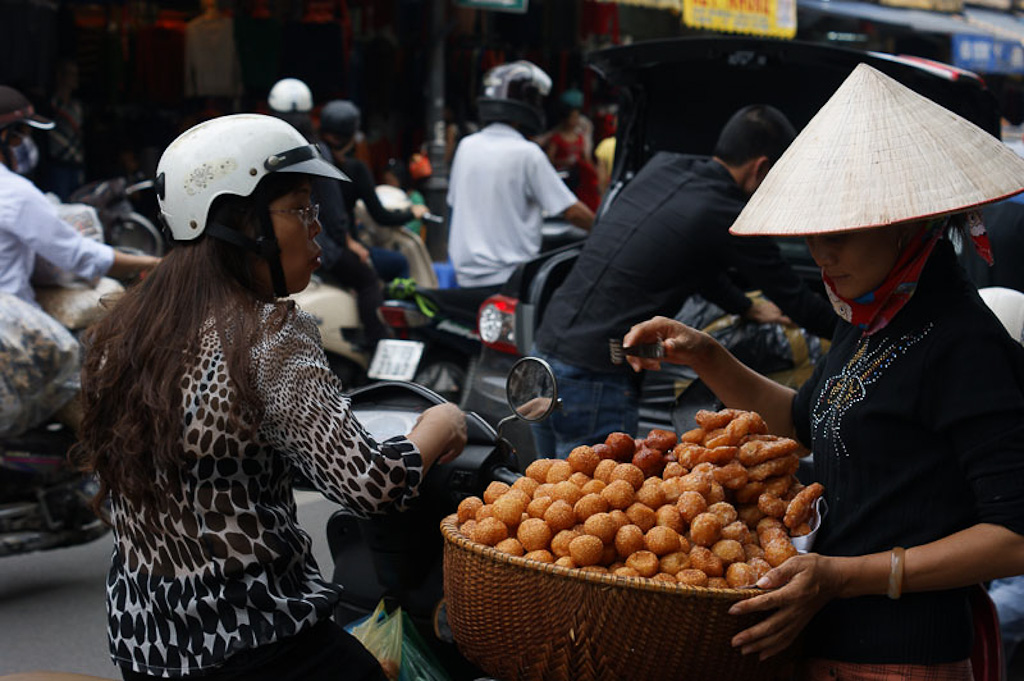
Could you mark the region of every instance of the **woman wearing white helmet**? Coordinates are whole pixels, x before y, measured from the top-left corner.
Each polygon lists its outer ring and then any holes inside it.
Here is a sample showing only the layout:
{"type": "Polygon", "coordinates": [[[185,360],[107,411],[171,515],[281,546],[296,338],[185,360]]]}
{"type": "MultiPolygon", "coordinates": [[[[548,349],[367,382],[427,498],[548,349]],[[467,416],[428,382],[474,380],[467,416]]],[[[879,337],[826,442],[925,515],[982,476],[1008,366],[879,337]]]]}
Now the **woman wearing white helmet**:
{"type": "Polygon", "coordinates": [[[82,382],[85,415],[75,456],[84,469],[97,472],[103,488],[94,503],[99,510],[108,494],[116,545],[107,584],[110,652],[125,679],[201,676],[205,679],[383,679],[380,667],[359,643],[330,620],[340,588],[323,580],[311,552],[309,536],[298,527],[291,483],[292,472],[305,476],[329,498],[362,515],[404,506],[416,493],[425,471],[434,461],[455,458],[466,441],[464,416],[453,404],[428,409],[408,435],[377,443],[353,416],[341,385],[328,367],[314,320],[282,297],[305,288],[319,261],[317,205],[310,203],[310,176],[344,179],[294,128],[274,117],[242,114],[214,119],[186,131],[165,150],[158,167],[158,193],[162,214],[176,245],[158,267],[90,331],[82,382]]]}

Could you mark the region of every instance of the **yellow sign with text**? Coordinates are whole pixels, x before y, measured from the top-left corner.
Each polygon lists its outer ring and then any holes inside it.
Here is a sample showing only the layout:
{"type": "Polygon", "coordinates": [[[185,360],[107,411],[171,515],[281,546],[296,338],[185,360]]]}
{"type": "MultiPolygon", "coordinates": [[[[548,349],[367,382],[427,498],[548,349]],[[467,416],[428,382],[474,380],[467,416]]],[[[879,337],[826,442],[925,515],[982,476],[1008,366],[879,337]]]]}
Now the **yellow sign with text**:
{"type": "Polygon", "coordinates": [[[782,38],[794,38],[797,26],[796,0],[683,0],[683,23],[690,27],[716,31],[782,38]]]}

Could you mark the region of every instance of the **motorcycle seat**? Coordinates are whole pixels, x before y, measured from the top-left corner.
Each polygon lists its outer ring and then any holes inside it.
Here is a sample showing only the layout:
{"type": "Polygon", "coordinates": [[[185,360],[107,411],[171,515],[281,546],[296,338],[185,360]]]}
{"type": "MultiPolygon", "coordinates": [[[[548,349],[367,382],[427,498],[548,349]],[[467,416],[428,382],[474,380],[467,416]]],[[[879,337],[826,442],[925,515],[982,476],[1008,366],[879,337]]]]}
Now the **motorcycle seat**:
{"type": "Polygon", "coordinates": [[[446,317],[469,324],[475,328],[477,316],[479,308],[487,298],[498,292],[500,287],[496,286],[481,287],[438,289],[418,289],[419,293],[426,296],[438,306],[439,313],[446,317]]]}

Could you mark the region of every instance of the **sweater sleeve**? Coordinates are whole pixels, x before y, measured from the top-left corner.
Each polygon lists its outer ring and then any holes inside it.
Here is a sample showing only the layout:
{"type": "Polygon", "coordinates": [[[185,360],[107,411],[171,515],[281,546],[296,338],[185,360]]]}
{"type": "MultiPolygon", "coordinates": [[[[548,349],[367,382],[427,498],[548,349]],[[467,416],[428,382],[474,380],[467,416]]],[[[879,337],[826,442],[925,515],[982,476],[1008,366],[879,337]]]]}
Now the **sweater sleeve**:
{"type": "Polygon", "coordinates": [[[341,383],[329,369],[316,326],[310,316],[302,312],[291,312],[283,328],[268,338],[254,352],[258,390],[265,398],[265,410],[261,433],[270,445],[280,452],[327,497],[362,515],[381,512],[393,507],[402,508],[417,495],[423,473],[422,458],[415,445],[402,435],[378,443],[353,415],[349,398],[343,394],[341,383]]]}
{"type": "Polygon", "coordinates": [[[952,445],[967,480],[974,492],[977,521],[1005,526],[1019,534],[1024,534],[1024,349],[1009,339],[1000,336],[1001,329],[987,329],[982,325],[975,325],[968,337],[959,336],[941,344],[928,363],[942,369],[931,372],[932,384],[923,386],[925,416],[952,445]]]}

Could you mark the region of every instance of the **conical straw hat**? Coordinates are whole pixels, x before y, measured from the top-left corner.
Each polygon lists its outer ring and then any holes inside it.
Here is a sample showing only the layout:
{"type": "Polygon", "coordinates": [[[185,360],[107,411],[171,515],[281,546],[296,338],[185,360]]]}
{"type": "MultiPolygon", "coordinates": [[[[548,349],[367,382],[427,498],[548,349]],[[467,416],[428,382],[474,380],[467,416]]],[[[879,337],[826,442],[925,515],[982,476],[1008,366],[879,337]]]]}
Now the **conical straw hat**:
{"type": "Polygon", "coordinates": [[[730,229],[733,234],[791,236],[861,229],[961,211],[1024,191],[1024,160],[991,134],[863,63],[855,69],[777,161],[730,229]]]}

